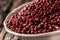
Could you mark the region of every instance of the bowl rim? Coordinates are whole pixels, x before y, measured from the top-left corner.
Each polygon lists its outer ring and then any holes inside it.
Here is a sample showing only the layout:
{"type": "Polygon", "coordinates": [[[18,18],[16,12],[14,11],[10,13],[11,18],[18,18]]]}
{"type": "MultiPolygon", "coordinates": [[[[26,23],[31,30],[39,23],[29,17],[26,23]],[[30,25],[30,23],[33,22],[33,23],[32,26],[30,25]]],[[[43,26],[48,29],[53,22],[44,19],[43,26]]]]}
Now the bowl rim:
{"type": "MultiPolygon", "coordinates": [[[[23,4],[20,6],[11,11],[7,16],[3,23],[5,29],[8,33],[18,36],[29,37],[34,37],[41,36],[39,37],[50,36],[55,35],[60,33],[60,30],[55,31],[46,33],[36,34],[23,34],[17,33],[11,30],[6,26],[6,21],[9,19],[7,18],[11,16],[11,14],[12,14],[17,10],[21,10],[21,8],[30,3],[24,3],[26,4],[23,4]]],[[[33,2],[29,2],[31,3],[33,2]]]]}

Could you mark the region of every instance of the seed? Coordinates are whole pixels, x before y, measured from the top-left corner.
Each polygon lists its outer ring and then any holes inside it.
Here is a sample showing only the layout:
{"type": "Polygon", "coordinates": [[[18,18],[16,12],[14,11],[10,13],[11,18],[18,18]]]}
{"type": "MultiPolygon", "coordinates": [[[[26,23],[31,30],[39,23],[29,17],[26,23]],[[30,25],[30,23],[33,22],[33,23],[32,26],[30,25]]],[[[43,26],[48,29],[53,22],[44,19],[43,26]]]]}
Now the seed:
{"type": "Polygon", "coordinates": [[[27,5],[15,14],[11,16],[11,18],[6,22],[6,26],[13,31],[18,33],[27,34],[34,34],[45,33],[55,31],[60,29],[60,7],[59,3],[60,1],[58,0],[37,0],[27,5]]]}
{"type": "Polygon", "coordinates": [[[57,19],[57,21],[60,21],[60,19],[57,19]]]}

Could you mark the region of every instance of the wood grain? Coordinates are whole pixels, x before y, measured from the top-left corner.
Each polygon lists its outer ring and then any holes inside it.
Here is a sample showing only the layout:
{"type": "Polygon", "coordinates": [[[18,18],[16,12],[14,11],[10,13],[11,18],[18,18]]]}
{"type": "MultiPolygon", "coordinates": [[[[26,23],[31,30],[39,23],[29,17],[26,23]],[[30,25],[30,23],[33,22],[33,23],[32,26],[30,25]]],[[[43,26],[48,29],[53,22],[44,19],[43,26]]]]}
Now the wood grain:
{"type": "Polygon", "coordinates": [[[5,29],[3,28],[2,32],[0,34],[0,40],[4,40],[3,39],[6,33],[5,29]]]}

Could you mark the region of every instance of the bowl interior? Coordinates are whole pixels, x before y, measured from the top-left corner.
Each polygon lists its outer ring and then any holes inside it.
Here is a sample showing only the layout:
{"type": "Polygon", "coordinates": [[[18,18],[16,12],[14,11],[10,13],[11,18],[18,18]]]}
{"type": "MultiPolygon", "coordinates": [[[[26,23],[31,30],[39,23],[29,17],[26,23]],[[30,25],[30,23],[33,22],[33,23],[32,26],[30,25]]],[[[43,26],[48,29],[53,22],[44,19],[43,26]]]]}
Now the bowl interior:
{"type": "Polygon", "coordinates": [[[4,21],[4,24],[3,22],[5,30],[9,33],[13,34],[14,35],[26,37],[31,37],[42,36],[40,37],[44,36],[48,36],[55,35],[60,33],[60,30],[51,32],[39,34],[23,34],[17,33],[13,31],[10,30],[6,25],[7,20],[14,14],[18,12],[20,10],[26,5],[30,3],[26,3],[18,7],[8,14],[8,15],[4,21]]]}

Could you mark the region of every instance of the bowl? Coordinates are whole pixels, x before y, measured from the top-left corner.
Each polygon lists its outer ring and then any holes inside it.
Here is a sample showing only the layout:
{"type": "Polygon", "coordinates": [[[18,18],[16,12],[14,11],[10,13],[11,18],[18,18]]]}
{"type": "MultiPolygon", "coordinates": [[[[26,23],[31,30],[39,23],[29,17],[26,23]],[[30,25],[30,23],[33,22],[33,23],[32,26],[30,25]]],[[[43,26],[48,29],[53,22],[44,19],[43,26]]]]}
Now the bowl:
{"type": "Polygon", "coordinates": [[[55,31],[46,33],[36,34],[23,34],[17,33],[13,31],[10,30],[6,25],[7,20],[14,14],[18,12],[20,10],[25,6],[33,2],[28,2],[30,3],[26,3],[21,5],[10,12],[7,16],[3,23],[5,30],[9,33],[17,36],[21,38],[22,36],[22,39],[31,40],[60,40],[60,30],[55,31]]]}

